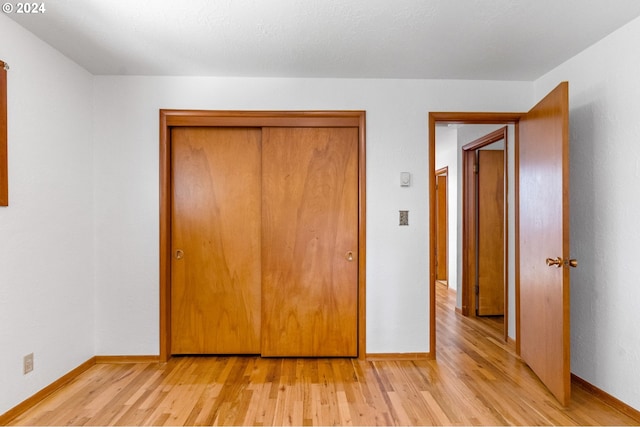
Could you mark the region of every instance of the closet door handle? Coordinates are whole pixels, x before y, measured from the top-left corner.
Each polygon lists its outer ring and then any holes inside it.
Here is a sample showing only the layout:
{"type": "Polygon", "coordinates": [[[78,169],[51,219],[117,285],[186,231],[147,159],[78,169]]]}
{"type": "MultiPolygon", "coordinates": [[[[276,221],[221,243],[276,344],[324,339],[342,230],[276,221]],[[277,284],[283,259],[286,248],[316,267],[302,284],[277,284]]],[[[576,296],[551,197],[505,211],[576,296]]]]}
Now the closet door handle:
{"type": "Polygon", "coordinates": [[[184,252],[181,250],[176,250],[175,254],[175,258],[178,260],[179,260],[183,259],[184,255],[184,252]]]}
{"type": "Polygon", "coordinates": [[[345,259],[350,262],[352,262],[354,260],[354,256],[352,251],[348,251],[345,255],[345,259]]]}

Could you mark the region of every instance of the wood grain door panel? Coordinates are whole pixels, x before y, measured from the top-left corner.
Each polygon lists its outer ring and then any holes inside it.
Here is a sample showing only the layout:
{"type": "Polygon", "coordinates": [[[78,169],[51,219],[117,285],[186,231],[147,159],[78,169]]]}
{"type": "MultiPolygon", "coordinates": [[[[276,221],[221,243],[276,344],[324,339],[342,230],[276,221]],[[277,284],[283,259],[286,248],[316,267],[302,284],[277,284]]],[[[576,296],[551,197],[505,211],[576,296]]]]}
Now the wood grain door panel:
{"type": "Polygon", "coordinates": [[[504,150],[478,150],[478,240],[478,299],[477,316],[504,315],[505,274],[504,276],[505,220],[504,190],[505,186],[504,169],[504,150]]]}
{"type": "Polygon", "coordinates": [[[263,128],[262,228],[262,355],[267,356],[357,356],[358,236],[358,128],[263,128]]]}
{"type": "Polygon", "coordinates": [[[519,159],[519,217],[520,301],[520,332],[521,356],[562,404],[567,404],[570,398],[570,384],[569,273],[568,266],[558,268],[545,265],[546,257],[569,259],[569,162],[568,129],[568,84],[564,81],[520,120],[519,159]]]}
{"type": "Polygon", "coordinates": [[[259,128],[180,127],[172,129],[172,222],[171,309],[171,350],[173,354],[260,354],[261,267],[261,132],[259,128]]]}
{"type": "Polygon", "coordinates": [[[447,273],[447,179],[447,175],[438,175],[436,178],[437,182],[436,187],[436,210],[437,214],[436,237],[436,261],[437,265],[436,280],[448,280],[447,273]]]}

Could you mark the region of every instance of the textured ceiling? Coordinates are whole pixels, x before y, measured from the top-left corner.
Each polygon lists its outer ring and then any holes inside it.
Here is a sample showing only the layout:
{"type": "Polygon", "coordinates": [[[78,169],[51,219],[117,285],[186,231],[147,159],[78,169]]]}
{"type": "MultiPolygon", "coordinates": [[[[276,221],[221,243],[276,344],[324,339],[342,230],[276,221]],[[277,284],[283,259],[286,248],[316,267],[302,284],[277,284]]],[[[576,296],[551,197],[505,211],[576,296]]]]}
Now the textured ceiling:
{"type": "Polygon", "coordinates": [[[407,78],[514,80],[534,80],[618,28],[640,15],[640,0],[170,0],[48,0],[44,15],[7,15],[96,75],[195,75],[285,77],[407,78]]]}

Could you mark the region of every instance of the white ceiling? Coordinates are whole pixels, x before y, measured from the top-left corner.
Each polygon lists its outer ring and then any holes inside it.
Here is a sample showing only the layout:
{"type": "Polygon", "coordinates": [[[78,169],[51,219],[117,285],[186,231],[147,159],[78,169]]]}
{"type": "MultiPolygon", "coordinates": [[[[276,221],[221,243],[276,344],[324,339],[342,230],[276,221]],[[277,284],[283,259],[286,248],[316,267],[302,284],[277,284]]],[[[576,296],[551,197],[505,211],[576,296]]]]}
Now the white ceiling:
{"type": "Polygon", "coordinates": [[[483,79],[490,80],[534,80],[618,28],[640,15],[640,1],[636,0],[46,0],[46,13],[35,15],[7,15],[96,75],[178,75],[298,77],[483,79]]]}

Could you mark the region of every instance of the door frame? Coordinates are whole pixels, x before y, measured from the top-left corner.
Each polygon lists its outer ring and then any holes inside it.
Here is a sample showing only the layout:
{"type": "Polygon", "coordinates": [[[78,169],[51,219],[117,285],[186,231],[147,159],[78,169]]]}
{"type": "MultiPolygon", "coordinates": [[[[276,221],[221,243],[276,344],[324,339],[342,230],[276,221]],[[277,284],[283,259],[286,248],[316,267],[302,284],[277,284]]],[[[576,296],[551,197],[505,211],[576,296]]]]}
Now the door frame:
{"type": "MultiPolygon", "coordinates": [[[[449,247],[449,222],[448,218],[449,210],[448,196],[449,192],[448,187],[448,167],[443,167],[435,172],[436,177],[444,177],[446,185],[445,201],[444,205],[444,222],[445,232],[444,243],[445,249],[444,254],[445,272],[445,276],[447,283],[448,288],[449,272],[449,253],[448,255],[449,247]]],[[[436,199],[436,224],[438,223],[437,218],[441,213],[440,211],[443,207],[438,204],[436,199]]],[[[436,191],[440,191],[439,187],[436,191]]],[[[436,243],[437,241],[437,233],[436,235],[436,243]]],[[[437,276],[437,269],[436,274],[437,276]]]]}
{"type": "Polygon", "coordinates": [[[508,214],[509,210],[507,201],[508,195],[508,127],[505,126],[470,142],[462,147],[462,172],[463,176],[462,183],[462,276],[461,280],[462,296],[461,311],[464,316],[476,317],[476,294],[473,281],[476,275],[478,267],[477,262],[477,202],[477,170],[474,166],[477,162],[477,151],[495,142],[505,140],[503,160],[505,174],[504,179],[505,186],[504,199],[504,263],[503,289],[504,297],[504,330],[505,342],[508,337],[508,250],[508,214]]]}
{"type": "Polygon", "coordinates": [[[171,174],[171,128],[193,126],[218,127],[358,127],[358,289],[357,309],[358,322],[357,333],[358,359],[365,359],[366,355],[366,223],[366,179],[365,162],[366,158],[365,111],[238,111],[216,110],[178,110],[160,109],[159,114],[159,184],[160,188],[159,203],[159,342],[160,362],[166,362],[171,356],[171,174]]]}
{"type": "Polygon", "coordinates": [[[515,158],[515,175],[514,179],[515,203],[515,248],[514,246],[516,264],[515,271],[516,333],[516,353],[520,353],[519,339],[520,335],[518,318],[520,306],[519,293],[519,260],[518,205],[518,122],[524,113],[518,112],[513,113],[495,112],[430,112],[428,119],[429,145],[428,149],[429,191],[429,311],[429,352],[432,358],[436,358],[436,300],[435,239],[436,226],[435,219],[436,210],[435,189],[435,156],[436,138],[435,131],[437,122],[442,122],[462,124],[515,124],[514,154],[515,158]]]}

